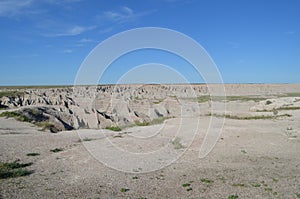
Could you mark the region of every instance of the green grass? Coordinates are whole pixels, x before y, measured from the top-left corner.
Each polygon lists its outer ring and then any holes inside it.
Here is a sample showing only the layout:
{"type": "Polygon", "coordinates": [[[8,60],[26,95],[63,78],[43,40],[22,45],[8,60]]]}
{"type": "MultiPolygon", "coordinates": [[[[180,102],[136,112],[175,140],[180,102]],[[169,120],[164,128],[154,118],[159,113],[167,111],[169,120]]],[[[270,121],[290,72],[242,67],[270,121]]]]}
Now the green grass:
{"type": "Polygon", "coordinates": [[[136,121],[134,122],[136,126],[149,126],[150,124],[150,122],[144,122],[136,121]]]}
{"type": "Polygon", "coordinates": [[[234,183],[236,184],[232,184],[232,186],[237,187],[245,187],[245,184],[241,183],[234,183]]]}
{"type": "Polygon", "coordinates": [[[37,126],[42,128],[41,129],[42,131],[49,130],[54,133],[58,132],[58,130],[54,125],[49,122],[45,121],[41,121],[43,122],[39,122],[33,123],[37,126]]]}
{"type": "Polygon", "coordinates": [[[94,139],[89,138],[85,138],[82,140],[87,142],[88,141],[92,141],[94,139]]]}
{"type": "Polygon", "coordinates": [[[185,187],[190,187],[192,185],[190,183],[186,183],[181,186],[185,187]]]}
{"type": "Polygon", "coordinates": [[[193,189],[190,187],[185,190],[189,191],[192,191],[193,189]]]}
{"type": "Polygon", "coordinates": [[[280,95],[283,97],[300,97],[300,93],[286,93],[284,94],[280,95]]]}
{"type": "Polygon", "coordinates": [[[5,96],[8,97],[13,97],[22,96],[26,93],[18,91],[1,91],[0,94],[0,98],[5,96]]]}
{"type": "Polygon", "coordinates": [[[122,129],[118,126],[109,126],[111,127],[106,127],[105,129],[113,131],[121,131],[122,129]]]}
{"type": "Polygon", "coordinates": [[[224,114],[226,115],[211,114],[207,114],[207,116],[224,117],[229,119],[242,120],[252,120],[269,119],[276,119],[282,117],[291,117],[293,116],[289,114],[275,115],[277,116],[269,115],[264,115],[248,116],[239,116],[224,114]]]}
{"type": "Polygon", "coordinates": [[[254,187],[261,187],[261,184],[259,183],[252,183],[251,185],[254,187]]]}
{"type": "Polygon", "coordinates": [[[127,192],[131,189],[125,188],[121,188],[121,192],[124,192],[122,193],[127,192]]]}
{"type": "Polygon", "coordinates": [[[33,171],[30,171],[23,168],[32,165],[32,163],[20,163],[17,161],[13,161],[15,162],[8,162],[6,163],[0,162],[0,179],[13,178],[18,177],[25,176],[29,175],[33,173],[33,171]]]}
{"type": "Polygon", "coordinates": [[[26,156],[39,156],[41,154],[37,153],[27,153],[26,156]]]}
{"type": "Polygon", "coordinates": [[[51,149],[50,152],[57,153],[65,150],[62,148],[54,148],[56,149],[51,149]]]}
{"type": "Polygon", "coordinates": [[[296,194],[297,198],[300,198],[300,194],[296,194]]]}
{"type": "Polygon", "coordinates": [[[172,143],[174,147],[174,149],[180,149],[185,148],[181,143],[181,139],[177,137],[172,141],[172,143]]]}
{"type": "Polygon", "coordinates": [[[264,191],[271,192],[272,190],[272,188],[268,187],[264,189],[266,190],[264,191]]]}
{"type": "Polygon", "coordinates": [[[244,101],[242,102],[253,101],[257,102],[260,101],[265,100],[266,98],[258,96],[225,96],[215,96],[203,95],[205,96],[201,96],[197,97],[197,101],[198,103],[202,103],[210,101],[220,101],[218,102],[227,101],[244,101]]]}
{"type": "MultiPolygon", "coordinates": [[[[43,131],[45,130],[49,130],[54,133],[55,133],[59,131],[54,125],[47,121],[35,122],[31,119],[30,119],[21,113],[19,112],[9,111],[5,111],[0,114],[0,117],[13,118],[14,118],[19,121],[32,123],[39,127],[41,127],[43,131]]],[[[40,113],[39,114],[38,110],[34,110],[31,112],[35,115],[39,115],[40,113]]]]}
{"type": "Polygon", "coordinates": [[[209,184],[213,183],[214,181],[206,178],[202,178],[201,181],[201,182],[209,184]]]}
{"type": "Polygon", "coordinates": [[[228,199],[237,199],[238,197],[239,196],[235,194],[233,195],[228,196],[228,199]]]}
{"type": "Polygon", "coordinates": [[[13,118],[14,118],[19,121],[26,122],[31,122],[31,120],[24,115],[20,114],[22,113],[10,111],[4,111],[6,112],[2,112],[0,115],[0,117],[13,118]]]}
{"type": "Polygon", "coordinates": [[[276,110],[299,110],[300,108],[300,107],[282,107],[275,109],[276,110]]]}

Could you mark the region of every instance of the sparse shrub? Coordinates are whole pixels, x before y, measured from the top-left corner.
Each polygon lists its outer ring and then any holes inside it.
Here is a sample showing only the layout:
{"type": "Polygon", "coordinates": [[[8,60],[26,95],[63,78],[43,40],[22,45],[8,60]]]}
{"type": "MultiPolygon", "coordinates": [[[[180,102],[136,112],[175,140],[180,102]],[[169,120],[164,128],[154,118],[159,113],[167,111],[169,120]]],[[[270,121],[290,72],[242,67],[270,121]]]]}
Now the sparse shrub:
{"type": "Polygon", "coordinates": [[[112,126],[104,128],[112,131],[121,131],[122,129],[120,127],[116,126],[112,126]]]}
{"type": "Polygon", "coordinates": [[[25,155],[29,156],[39,156],[41,154],[37,153],[29,153],[25,155]]]}
{"type": "Polygon", "coordinates": [[[180,143],[181,139],[177,137],[172,141],[172,143],[174,147],[174,149],[181,149],[185,147],[180,143]]]}
{"type": "Polygon", "coordinates": [[[60,152],[64,150],[63,148],[57,148],[49,150],[54,153],[56,153],[60,152]]]}
{"type": "Polygon", "coordinates": [[[131,189],[125,188],[121,188],[121,192],[124,192],[122,193],[127,192],[131,189]]]}
{"type": "Polygon", "coordinates": [[[149,126],[150,124],[150,122],[145,122],[135,121],[135,125],[140,126],[149,126]]]}
{"type": "Polygon", "coordinates": [[[13,161],[15,162],[10,162],[6,163],[0,162],[0,179],[12,178],[24,176],[29,175],[33,173],[33,171],[30,171],[22,168],[32,165],[32,163],[20,163],[17,161],[13,161]]]}
{"type": "Polygon", "coordinates": [[[272,104],[272,101],[268,100],[266,101],[266,105],[268,105],[272,104]]]}
{"type": "Polygon", "coordinates": [[[83,141],[92,141],[94,139],[88,138],[84,138],[83,141]]]}
{"type": "Polygon", "coordinates": [[[202,178],[204,179],[201,179],[201,182],[209,184],[213,183],[214,181],[206,178],[202,178]]]}
{"type": "Polygon", "coordinates": [[[262,185],[259,183],[252,183],[251,185],[254,187],[260,187],[262,185]]]}
{"type": "Polygon", "coordinates": [[[239,196],[235,194],[233,195],[228,196],[228,199],[237,199],[238,197],[239,196]]]}
{"type": "Polygon", "coordinates": [[[181,186],[186,187],[188,187],[192,185],[190,183],[186,183],[181,186]]]}

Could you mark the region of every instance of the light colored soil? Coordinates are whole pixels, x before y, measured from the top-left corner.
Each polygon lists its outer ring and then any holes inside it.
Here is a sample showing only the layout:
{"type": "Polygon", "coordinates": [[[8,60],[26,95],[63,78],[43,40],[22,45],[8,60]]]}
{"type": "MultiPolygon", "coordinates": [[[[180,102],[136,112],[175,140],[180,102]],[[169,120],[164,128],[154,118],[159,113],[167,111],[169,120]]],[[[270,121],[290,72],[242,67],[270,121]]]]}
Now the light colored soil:
{"type": "MultiPolygon", "coordinates": [[[[41,131],[32,124],[20,122],[13,119],[0,118],[0,161],[5,162],[13,161],[18,159],[23,163],[34,162],[26,169],[35,171],[30,175],[16,178],[0,179],[0,198],[149,198],[227,198],[231,195],[236,195],[240,198],[300,198],[300,110],[279,110],[278,114],[290,114],[292,117],[281,117],[270,119],[226,119],[221,136],[212,151],[205,158],[199,159],[199,150],[205,136],[210,123],[211,117],[204,114],[198,117],[174,118],[166,120],[163,124],[148,126],[139,126],[129,127],[119,132],[115,132],[107,130],[83,129],[72,131],[65,131],[55,134],[41,131]],[[126,155],[121,156],[113,150],[118,147],[129,154],[140,153],[150,153],[137,162],[131,162],[126,155]],[[151,152],[154,152],[164,147],[165,151],[161,157],[151,156],[151,152]],[[108,161],[117,170],[105,165],[98,159],[108,161]],[[63,151],[56,153],[49,151],[56,148],[63,148],[63,151]],[[41,154],[33,157],[25,155],[33,152],[41,154]],[[160,169],[151,172],[151,168],[160,165],[160,169]],[[168,162],[171,158],[178,159],[173,162],[168,162]],[[173,140],[178,136],[177,145],[173,140]],[[177,157],[184,152],[183,156],[177,157]]],[[[262,113],[249,110],[260,103],[252,101],[229,101],[227,105],[227,113],[242,117],[245,115],[274,114],[270,112],[262,113]]]]}

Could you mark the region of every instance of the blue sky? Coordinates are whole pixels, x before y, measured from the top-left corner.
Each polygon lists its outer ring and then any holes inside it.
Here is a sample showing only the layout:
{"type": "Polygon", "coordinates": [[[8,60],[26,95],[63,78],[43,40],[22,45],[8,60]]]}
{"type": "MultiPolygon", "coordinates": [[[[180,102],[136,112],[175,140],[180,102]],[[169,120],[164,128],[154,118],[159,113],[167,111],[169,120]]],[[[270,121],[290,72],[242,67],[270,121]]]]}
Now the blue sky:
{"type": "MultiPolygon", "coordinates": [[[[300,83],[300,0],[294,0],[138,0],[0,0],[0,70],[0,85],[40,85],[73,84],[75,78],[80,65],[91,50],[104,40],[117,33],[134,28],[147,27],[160,27],[172,29],[183,33],[194,39],[203,46],[213,59],[221,73],[225,83],[300,83]]],[[[167,53],[150,50],[131,54],[126,59],[120,58],[111,69],[107,71],[101,83],[116,83],[126,70],[139,64],[144,64],[156,62],[174,67],[180,73],[184,74],[188,80],[194,83],[202,81],[192,68],[177,57],[171,56],[167,53]]],[[[171,81],[166,70],[162,70],[166,77],[166,82],[171,81]]]]}

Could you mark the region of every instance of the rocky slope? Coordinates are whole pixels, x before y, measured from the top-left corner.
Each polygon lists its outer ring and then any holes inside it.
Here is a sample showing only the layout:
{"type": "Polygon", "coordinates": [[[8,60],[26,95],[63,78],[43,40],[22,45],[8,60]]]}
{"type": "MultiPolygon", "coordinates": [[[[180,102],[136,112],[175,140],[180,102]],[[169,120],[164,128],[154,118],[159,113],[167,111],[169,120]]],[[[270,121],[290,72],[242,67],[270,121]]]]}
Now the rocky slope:
{"type": "MultiPolygon", "coordinates": [[[[51,88],[18,88],[8,89],[2,88],[0,91],[0,109],[8,109],[5,111],[16,111],[25,116],[31,121],[38,122],[48,122],[56,127],[51,129],[54,132],[64,130],[83,128],[103,128],[113,126],[122,126],[131,125],[137,122],[142,123],[150,122],[155,119],[160,118],[180,117],[189,116],[198,116],[207,110],[210,106],[209,100],[200,101],[204,103],[199,104],[199,98],[209,95],[209,88],[205,85],[107,85],[100,86],[86,86],[51,88]]],[[[254,84],[242,85],[238,84],[234,85],[225,85],[226,95],[232,96],[239,95],[258,95],[262,96],[279,95],[283,93],[300,91],[300,85],[262,85],[258,86],[254,84]]],[[[221,88],[216,85],[210,85],[210,90],[217,90],[221,88]]]]}

